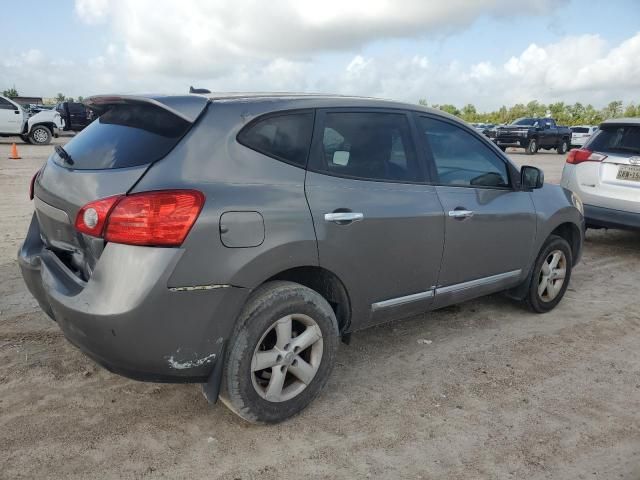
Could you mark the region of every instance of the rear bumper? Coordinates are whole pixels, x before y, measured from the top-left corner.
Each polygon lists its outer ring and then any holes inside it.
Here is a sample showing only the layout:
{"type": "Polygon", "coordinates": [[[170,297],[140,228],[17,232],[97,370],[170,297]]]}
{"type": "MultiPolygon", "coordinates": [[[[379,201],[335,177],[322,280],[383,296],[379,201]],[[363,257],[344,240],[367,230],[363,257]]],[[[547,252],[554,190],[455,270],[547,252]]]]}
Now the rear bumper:
{"type": "Polygon", "coordinates": [[[248,289],[232,287],[207,290],[175,291],[167,288],[167,281],[183,252],[181,249],[167,248],[137,247],[115,244],[107,244],[89,282],[81,281],[42,243],[37,221],[33,218],[26,239],[19,252],[18,259],[26,285],[46,313],[57,322],[67,339],[95,361],[112,371],[139,380],[166,382],[202,382],[208,377],[230,333],[238,313],[249,293],[248,289]]]}
{"type": "Polygon", "coordinates": [[[622,229],[635,230],[640,230],[640,213],[629,212],[590,205],[584,204],[584,213],[587,227],[622,229]]]}

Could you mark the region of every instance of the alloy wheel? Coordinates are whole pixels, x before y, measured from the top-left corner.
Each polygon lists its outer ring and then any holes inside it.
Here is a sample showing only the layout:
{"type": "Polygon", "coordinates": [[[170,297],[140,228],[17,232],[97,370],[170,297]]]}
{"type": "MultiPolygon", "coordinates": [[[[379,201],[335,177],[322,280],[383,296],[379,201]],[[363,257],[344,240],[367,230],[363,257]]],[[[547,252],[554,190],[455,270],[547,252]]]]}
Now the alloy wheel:
{"type": "Polygon", "coordinates": [[[547,257],[542,265],[539,277],[538,288],[538,295],[540,299],[546,302],[550,302],[556,298],[560,292],[565,281],[567,262],[565,255],[561,250],[553,250],[547,257]]]}
{"type": "Polygon", "coordinates": [[[252,358],[251,369],[252,382],[255,390],[263,398],[272,402],[282,402],[292,399],[302,392],[311,382],[315,376],[322,361],[323,347],[322,333],[317,323],[309,316],[302,314],[292,314],[281,318],[272,324],[262,336],[257,345],[252,358]]]}
{"type": "Polygon", "coordinates": [[[48,138],[48,134],[45,130],[41,128],[37,128],[33,133],[33,139],[38,143],[42,143],[46,142],[48,138]]]}

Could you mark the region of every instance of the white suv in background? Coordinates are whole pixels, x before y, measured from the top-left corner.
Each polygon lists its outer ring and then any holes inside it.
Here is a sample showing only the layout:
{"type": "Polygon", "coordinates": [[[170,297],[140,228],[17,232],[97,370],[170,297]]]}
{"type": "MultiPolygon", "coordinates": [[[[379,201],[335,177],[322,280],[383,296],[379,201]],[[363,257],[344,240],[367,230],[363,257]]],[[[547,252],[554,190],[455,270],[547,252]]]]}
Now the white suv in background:
{"type": "Polygon", "coordinates": [[[582,200],[587,227],[606,228],[640,229],[640,117],[606,120],[583,147],[569,152],[562,174],[561,185],[571,190],[582,200]]]}
{"type": "Polygon", "coordinates": [[[570,142],[572,147],[582,147],[595,132],[597,131],[598,127],[596,126],[586,126],[581,125],[570,127],[572,133],[570,142]]]}

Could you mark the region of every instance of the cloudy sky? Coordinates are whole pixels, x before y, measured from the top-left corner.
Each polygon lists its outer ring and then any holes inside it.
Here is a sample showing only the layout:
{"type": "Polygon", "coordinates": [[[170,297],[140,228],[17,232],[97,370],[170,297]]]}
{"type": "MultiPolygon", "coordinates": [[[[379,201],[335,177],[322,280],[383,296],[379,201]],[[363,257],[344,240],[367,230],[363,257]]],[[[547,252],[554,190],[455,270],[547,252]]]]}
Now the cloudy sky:
{"type": "Polygon", "coordinates": [[[15,85],[21,94],[49,97],[61,92],[68,96],[132,92],[186,92],[190,85],[221,91],[309,91],[369,95],[415,102],[424,97],[431,103],[474,104],[484,110],[531,100],[593,103],[598,107],[613,99],[640,102],[640,0],[445,0],[262,0],[177,0],[64,0],[50,1],[23,0],[4,3],[0,51],[0,90],[15,85]]]}

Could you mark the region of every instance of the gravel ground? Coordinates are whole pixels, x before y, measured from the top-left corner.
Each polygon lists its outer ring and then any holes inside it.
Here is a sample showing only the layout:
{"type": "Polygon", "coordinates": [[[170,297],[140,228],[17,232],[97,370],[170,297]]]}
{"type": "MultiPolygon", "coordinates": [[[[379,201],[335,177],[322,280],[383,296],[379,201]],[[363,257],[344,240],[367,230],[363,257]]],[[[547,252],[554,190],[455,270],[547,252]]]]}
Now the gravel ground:
{"type": "MultiPolygon", "coordinates": [[[[351,346],[340,347],[337,366],[323,395],[301,415],[278,426],[259,427],[246,424],[221,405],[209,406],[197,386],[139,383],[106,372],[69,345],[53,323],[39,309],[23,285],[14,256],[25,233],[33,208],[27,197],[28,181],[53,148],[19,144],[22,160],[7,160],[11,139],[0,139],[0,368],[0,478],[163,478],[284,479],[288,478],[571,479],[640,479],[640,303],[637,296],[640,265],[640,233],[589,230],[582,263],[577,267],[565,299],[553,312],[542,316],[531,314],[501,296],[492,296],[355,334],[351,346]]],[[[519,164],[529,163],[544,168],[548,182],[558,182],[564,159],[549,152],[530,157],[511,153],[519,164]]]]}

